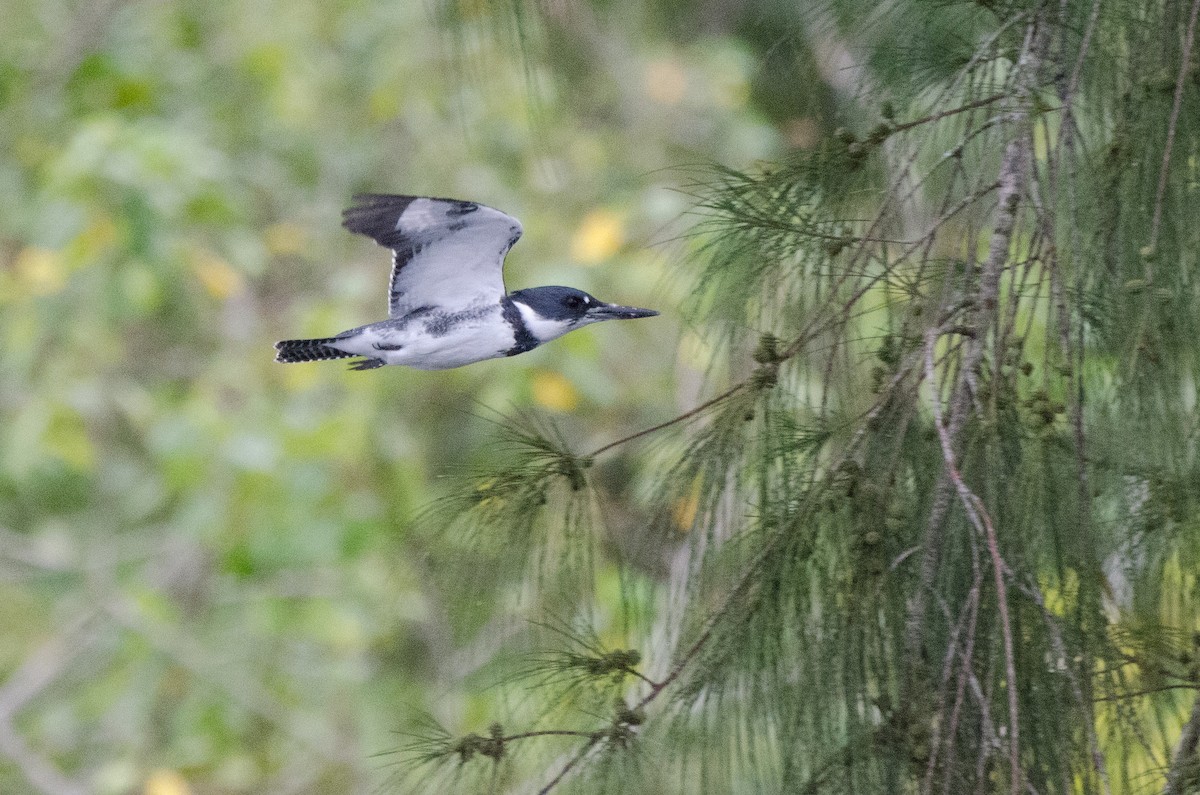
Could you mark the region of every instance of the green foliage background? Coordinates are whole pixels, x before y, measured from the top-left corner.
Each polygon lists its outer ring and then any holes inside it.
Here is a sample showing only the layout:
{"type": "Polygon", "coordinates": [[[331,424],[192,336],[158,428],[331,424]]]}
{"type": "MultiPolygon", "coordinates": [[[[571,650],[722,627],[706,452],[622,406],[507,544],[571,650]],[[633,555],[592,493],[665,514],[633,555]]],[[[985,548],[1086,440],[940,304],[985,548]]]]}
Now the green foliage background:
{"type": "Polygon", "coordinates": [[[0,57],[0,792],[184,794],[214,792],[694,792],[1191,792],[1200,780],[1200,634],[1196,278],[1200,57],[1193,46],[1199,0],[1018,2],[487,2],[8,2],[0,57]],[[507,267],[508,287],[562,283],[665,312],[653,321],[592,327],[525,356],[442,373],[273,364],[274,339],[323,335],[382,316],[387,253],[339,228],[339,213],[356,191],[423,193],[481,200],[521,217],[527,231],[507,267]]]}
{"type": "Polygon", "coordinates": [[[29,771],[45,766],[52,791],[130,792],[168,781],[154,771],[176,771],[198,792],[370,792],[387,778],[398,735],[424,710],[453,725],[472,725],[492,696],[464,691],[461,681],[523,624],[514,605],[461,600],[453,582],[437,590],[430,568],[470,545],[437,532],[414,537],[413,518],[450,489],[447,478],[496,457],[496,411],[541,411],[580,449],[667,417],[692,390],[676,384],[676,290],[665,276],[687,198],[671,189],[685,180],[669,166],[727,158],[740,163],[778,149],[780,136],[749,104],[750,59],[734,40],[687,46],[628,20],[604,18],[620,35],[592,54],[522,46],[509,7],[462,3],[453,14],[412,2],[10,2],[0,43],[0,642],[0,667],[11,698],[2,721],[19,739],[0,762],[0,792],[30,791],[29,771]],[[571,283],[609,299],[666,309],[655,325],[604,326],[522,357],[435,375],[395,369],[363,377],[336,366],[286,368],[271,361],[273,340],[326,333],[382,317],[387,253],[339,228],[340,210],[361,189],[446,195],[485,201],[521,218],[528,232],[508,261],[508,287],[571,283]]]}

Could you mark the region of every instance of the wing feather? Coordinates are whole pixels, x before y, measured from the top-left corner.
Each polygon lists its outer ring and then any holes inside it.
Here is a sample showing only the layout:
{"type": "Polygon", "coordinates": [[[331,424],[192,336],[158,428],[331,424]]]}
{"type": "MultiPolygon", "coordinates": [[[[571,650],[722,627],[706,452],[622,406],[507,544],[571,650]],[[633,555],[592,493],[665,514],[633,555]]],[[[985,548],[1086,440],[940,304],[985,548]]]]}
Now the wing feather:
{"type": "Polygon", "coordinates": [[[454,310],[483,302],[497,302],[506,294],[503,281],[503,260],[523,231],[516,219],[496,209],[472,202],[439,198],[376,194],[354,196],[355,204],[344,212],[343,225],[350,231],[366,235],[393,251],[393,265],[390,284],[389,316],[400,317],[418,308],[437,307],[454,310]]]}

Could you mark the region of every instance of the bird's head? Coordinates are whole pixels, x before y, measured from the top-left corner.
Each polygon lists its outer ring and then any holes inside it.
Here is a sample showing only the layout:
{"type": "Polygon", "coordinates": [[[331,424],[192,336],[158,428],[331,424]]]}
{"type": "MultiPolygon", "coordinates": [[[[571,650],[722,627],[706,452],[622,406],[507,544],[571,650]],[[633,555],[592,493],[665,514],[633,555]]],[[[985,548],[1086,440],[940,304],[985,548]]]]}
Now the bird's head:
{"type": "Polygon", "coordinates": [[[582,326],[605,320],[642,318],[659,315],[658,311],[603,302],[583,291],[569,287],[547,286],[514,291],[509,297],[519,310],[526,327],[539,344],[547,342],[582,326]]]}

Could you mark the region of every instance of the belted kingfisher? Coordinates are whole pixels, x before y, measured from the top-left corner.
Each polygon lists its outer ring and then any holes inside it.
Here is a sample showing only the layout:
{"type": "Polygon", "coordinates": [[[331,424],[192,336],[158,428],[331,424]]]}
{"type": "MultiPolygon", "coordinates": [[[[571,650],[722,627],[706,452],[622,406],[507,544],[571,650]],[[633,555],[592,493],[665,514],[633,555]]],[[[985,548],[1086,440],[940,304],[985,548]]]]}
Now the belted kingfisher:
{"type": "Polygon", "coordinates": [[[606,303],[580,290],[559,286],[529,288],[507,293],[503,281],[503,260],[522,233],[522,224],[505,213],[474,202],[414,196],[367,194],[355,196],[355,205],[344,211],[343,225],[352,232],[364,234],[393,251],[388,319],[351,329],[328,338],[281,341],[275,344],[277,362],[293,363],[361,356],[350,369],[367,370],[387,365],[402,365],[425,370],[449,369],[492,358],[517,355],[593,322],[656,316],[658,311],[606,303]]]}

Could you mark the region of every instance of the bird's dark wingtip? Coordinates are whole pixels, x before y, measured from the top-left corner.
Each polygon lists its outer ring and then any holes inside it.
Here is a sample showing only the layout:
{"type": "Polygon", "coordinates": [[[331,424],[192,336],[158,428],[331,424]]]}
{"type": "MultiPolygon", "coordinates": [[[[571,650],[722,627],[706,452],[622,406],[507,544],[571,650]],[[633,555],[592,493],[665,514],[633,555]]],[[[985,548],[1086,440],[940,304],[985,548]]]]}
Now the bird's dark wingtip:
{"type": "Polygon", "coordinates": [[[391,247],[403,241],[403,235],[397,229],[397,222],[411,203],[420,197],[380,194],[356,194],[353,204],[342,212],[342,225],[349,231],[371,237],[382,245],[391,247]]]}

